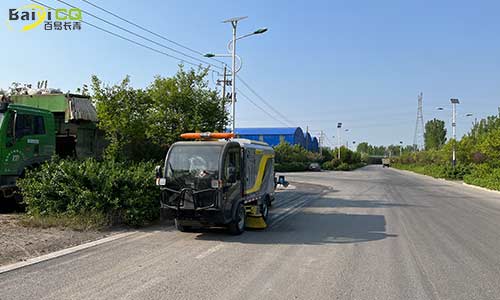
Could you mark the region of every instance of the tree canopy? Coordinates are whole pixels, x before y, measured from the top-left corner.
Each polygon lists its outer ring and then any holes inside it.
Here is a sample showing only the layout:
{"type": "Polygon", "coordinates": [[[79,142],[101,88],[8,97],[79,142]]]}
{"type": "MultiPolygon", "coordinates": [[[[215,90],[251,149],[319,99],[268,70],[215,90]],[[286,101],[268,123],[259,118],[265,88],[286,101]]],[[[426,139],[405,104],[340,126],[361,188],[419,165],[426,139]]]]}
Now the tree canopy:
{"type": "Polygon", "coordinates": [[[130,86],[130,79],[127,75],[119,84],[111,85],[106,85],[96,76],[92,76],[92,97],[96,105],[99,121],[98,127],[105,131],[110,144],[107,148],[107,155],[118,160],[138,160],[161,159],[170,145],[179,139],[180,134],[186,132],[203,132],[207,131],[218,132],[224,131],[228,121],[228,114],[223,103],[216,90],[209,88],[207,78],[208,69],[191,70],[186,71],[181,65],[178,71],[173,77],[166,77],[156,76],[151,84],[144,89],[136,89],[130,86]]]}
{"type": "Polygon", "coordinates": [[[446,142],[446,135],[447,131],[445,127],[445,122],[437,119],[429,120],[425,125],[425,131],[424,135],[425,149],[428,150],[436,150],[441,149],[446,142]]]}

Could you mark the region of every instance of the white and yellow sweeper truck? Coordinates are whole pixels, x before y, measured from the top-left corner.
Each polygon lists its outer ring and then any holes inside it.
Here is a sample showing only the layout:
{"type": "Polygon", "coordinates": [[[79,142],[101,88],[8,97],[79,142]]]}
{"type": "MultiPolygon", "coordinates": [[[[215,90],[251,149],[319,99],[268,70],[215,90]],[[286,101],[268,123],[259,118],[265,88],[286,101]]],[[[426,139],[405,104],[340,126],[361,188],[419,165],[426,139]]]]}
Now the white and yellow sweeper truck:
{"type": "Polygon", "coordinates": [[[180,136],[184,139],[193,140],[176,142],[170,148],[166,156],[165,165],[156,167],[156,181],[161,190],[160,207],[160,214],[163,219],[174,219],[176,228],[181,231],[187,231],[194,227],[227,227],[232,234],[242,234],[246,228],[263,229],[267,227],[269,207],[274,199],[275,192],[274,159],[274,150],[266,143],[244,139],[234,139],[234,133],[187,133],[180,136]]]}

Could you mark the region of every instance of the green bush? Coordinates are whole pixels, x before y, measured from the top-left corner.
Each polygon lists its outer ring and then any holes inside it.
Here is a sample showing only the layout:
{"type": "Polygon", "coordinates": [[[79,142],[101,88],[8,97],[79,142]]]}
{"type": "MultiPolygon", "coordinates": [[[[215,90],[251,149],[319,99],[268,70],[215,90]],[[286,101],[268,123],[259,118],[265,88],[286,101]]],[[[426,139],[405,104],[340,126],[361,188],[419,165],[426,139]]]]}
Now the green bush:
{"type": "Polygon", "coordinates": [[[278,172],[291,172],[304,171],[308,170],[309,163],[295,162],[290,162],[288,163],[276,163],[275,166],[275,171],[278,172]]]}
{"type": "Polygon", "coordinates": [[[455,168],[450,164],[439,165],[437,164],[429,164],[425,165],[415,164],[405,164],[397,163],[392,166],[399,169],[407,170],[437,178],[442,178],[454,180],[463,180],[464,176],[470,173],[472,167],[468,164],[457,164],[455,168]]]}
{"type": "Polygon", "coordinates": [[[42,165],[39,169],[28,172],[25,178],[18,181],[27,209],[28,214],[34,216],[55,216],[76,217],[84,215],[102,215],[108,224],[124,224],[134,226],[140,226],[156,219],[159,213],[159,189],[155,186],[154,177],[154,163],[123,163],[110,160],[100,162],[93,159],[88,159],[80,161],[55,159],[42,165]]]}
{"type": "Polygon", "coordinates": [[[482,164],[475,166],[471,173],[464,176],[464,182],[475,185],[487,188],[496,190],[500,190],[500,168],[492,168],[486,164],[482,164]]]}
{"type": "Polygon", "coordinates": [[[351,166],[348,164],[344,162],[340,164],[336,169],[336,170],[343,171],[349,171],[351,170],[351,166]]]}

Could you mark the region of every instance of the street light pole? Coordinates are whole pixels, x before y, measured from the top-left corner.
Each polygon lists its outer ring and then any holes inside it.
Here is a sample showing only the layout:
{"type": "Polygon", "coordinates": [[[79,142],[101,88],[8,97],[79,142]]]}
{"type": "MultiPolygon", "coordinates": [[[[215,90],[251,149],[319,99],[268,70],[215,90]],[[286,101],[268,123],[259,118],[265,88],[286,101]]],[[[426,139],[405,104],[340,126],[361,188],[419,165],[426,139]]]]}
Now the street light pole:
{"type": "Polygon", "coordinates": [[[233,18],[223,21],[223,23],[231,23],[232,27],[232,38],[228,45],[228,50],[229,54],[218,54],[208,53],[203,56],[210,58],[217,57],[231,57],[232,59],[231,75],[232,79],[231,84],[231,100],[232,124],[231,128],[233,133],[235,132],[235,114],[236,92],[236,77],[237,73],[241,67],[241,60],[237,54],[236,56],[236,41],[253,35],[261,34],[267,31],[267,28],[261,28],[251,33],[238,37],[236,36],[237,30],[237,26],[238,22],[242,20],[247,18],[246,16],[244,17],[237,17],[233,18]],[[236,69],[236,60],[237,58],[240,62],[238,69],[236,69]]]}
{"type": "Polygon", "coordinates": [[[402,149],[403,141],[398,142],[400,143],[400,148],[399,146],[400,150],[400,158],[402,155],[402,149]]]}
{"type": "Polygon", "coordinates": [[[460,103],[458,99],[451,98],[450,100],[452,104],[452,130],[453,140],[452,165],[454,169],[456,165],[456,105],[460,103]]]}
{"type": "Polygon", "coordinates": [[[236,132],[235,131],[235,111],[236,93],[236,89],[235,91],[236,85],[236,32],[238,19],[235,19],[231,21],[231,23],[233,28],[233,32],[232,53],[232,67],[231,71],[232,77],[232,86],[231,84],[232,90],[232,100],[231,98],[232,106],[232,133],[236,132]]]}

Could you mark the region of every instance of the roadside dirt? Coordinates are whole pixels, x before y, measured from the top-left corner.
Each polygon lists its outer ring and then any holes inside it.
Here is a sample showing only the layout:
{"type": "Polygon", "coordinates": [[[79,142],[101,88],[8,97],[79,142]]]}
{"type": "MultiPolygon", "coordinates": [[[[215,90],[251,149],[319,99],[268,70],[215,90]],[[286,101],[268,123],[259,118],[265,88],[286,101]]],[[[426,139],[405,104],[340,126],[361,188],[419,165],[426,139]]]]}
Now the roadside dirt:
{"type": "Polygon", "coordinates": [[[0,214],[0,265],[4,265],[21,261],[77,245],[113,234],[116,231],[76,231],[67,229],[55,228],[42,228],[26,227],[20,224],[21,214],[0,214]]]}

